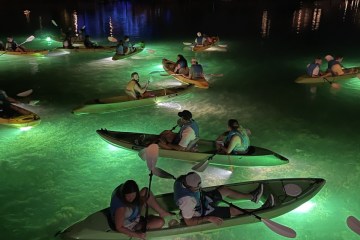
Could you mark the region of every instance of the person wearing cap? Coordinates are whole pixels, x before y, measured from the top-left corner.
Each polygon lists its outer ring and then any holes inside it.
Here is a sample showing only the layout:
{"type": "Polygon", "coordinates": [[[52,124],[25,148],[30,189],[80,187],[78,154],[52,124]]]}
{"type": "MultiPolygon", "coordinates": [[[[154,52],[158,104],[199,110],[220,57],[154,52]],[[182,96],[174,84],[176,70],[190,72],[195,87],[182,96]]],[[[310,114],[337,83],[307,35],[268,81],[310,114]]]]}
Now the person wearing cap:
{"type": "Polygon", "coordinates": [[[195,80],[204,78],[203,70],[202,65],[198,63],[198,61],[194,58],[192,58],[191,62],[191,66],[189,72],[189,79],[195,80]]]}
{"type": "Polygon", "coordinates": [[[246,154],[250,145],[250,140],[248,136],[250,134],[251,134],[250,130],[246,129],[239,125],[238,121],[235,119],[229,119],[228,122],[228,131],[227,131],[222,134],[216,139],[217,147],[218,151],[221,152],[228,154],[246,154]]]}
{"type": "Polygon", "coordinates": [[[181,151],[186,151],[191,142],[198,138],[199,138],[199,129],[198,125],[194,119],[192,119],[192,113],[187,110],[182,110],[184,111],[177,113],[180,118],[177,123],[180,127],[180,131],[176,134],[169,130],[163,131],[160,135],[160,139],[159,146],[164,149],[171,149],[181,151]]]}
{"type": "Polygon", "coordinates": [[[201,32],[197,32],[197,37],[195,39],[195,45],[204,45],[206,40],[205,36],[204,38],[201,32]]]}
{"type": "Polygon", "coordinates": [[[147,194],[148,188],[145,187],[140,190],[137,184],[134,180],[127,180],[126,182],[116,187],[112,194],[110,204],[110,214],[113,225],[116,230],[131,237],[136,237],[144,240],[146,236],[145,231],[149,229],[156,229],[161,228],[164,224],[164,217],[173,215],[160,207],[151,191],[148,197],[147,194]],[[141,211],[145,204],[146,203],[160,215],[158,216],[149,215],[147,221],[145,230],[145,218],[141,216],[141,211]]]}
{"type": "MultiPolygon", "coordinates": [[[[211,191],[206,192],[201,190],[201,178],[196,172],[190,172],[177,178],[174,184],[174,201],[179,208],[185,224],[189,226],[197,225],[202,223],[211,222],[219,226],[223,221],[223,219],[226,219],[246,213],[230,206],[226,207],[217,206],[217,203],[221,201],[225,196],[232,199],[240,199],[249,200],[258,203],[263,195],[263,184],[261,184],[253,191],[248,193],[244,193],[233,190],[224,186],[221,186],[211,191]]],[[[273,207],[274,203],[274,198],[271,194],[261,208],[273,207]]]]}
{"type": "Polygon", "coordinates": [[[142,87],[139,82],[139,75],[137,72],[133,72],[131,75],[131,79],[128,83],[125,90],[126,94],[133,98],[134,99],[139,99],[149,97],[150,95],[146,92],[149,84],[149,81],[142,87]]]}

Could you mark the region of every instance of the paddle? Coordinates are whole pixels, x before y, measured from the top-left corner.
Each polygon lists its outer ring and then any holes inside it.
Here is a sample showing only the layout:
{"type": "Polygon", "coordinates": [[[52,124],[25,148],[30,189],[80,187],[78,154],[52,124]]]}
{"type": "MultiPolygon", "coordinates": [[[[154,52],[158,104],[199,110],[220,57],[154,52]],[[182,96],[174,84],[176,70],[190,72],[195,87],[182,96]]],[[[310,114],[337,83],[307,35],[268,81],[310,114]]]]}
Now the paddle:
{"type": "Polygon", "coordinates": [[[30,95],[31,93],[32,95],[33,89],[28,89],[30,90],[27,90],[23,92],[18,93],[16,96],[21,97],[26,97],[30,95]]]}
{"type": "Polygon", "coordinates": [[[58,27],[57,22],[56,24],[55,20],[51,20],[52,24],[57,27],[58,27]]]}
{"type": "MultiPolygon", "coordinates": [[[[163,73],[165,74],[160,74],[160,76],[176,76],[183,75],[185,77],[183,74],[173,74],[163,73]]],[[[225,75],[223,74],[205,74],[204,75],[210,76],[221,77],[225,75]]],[[[154,71],[150,73],[150,74],[158,72],[165,72],[163,71],[154,71]]]]}
{"type": "Polygon", "coordinates": [[[357,218],[353,216],[349,216],[347,219],[347,226],[353,231],[359,235],[360,235],[360,222],[357,218]]]}
{"type": "Polygon", "coordinates": [[[194,166],[193,165],[192,170],[198,171],[199,172],[203,172],[207,167],[209,163],[209,161],[213,159],[213,158],[217,153],[217,152],[213,154],[206,159],[198,163],[194,166]]]}
{"type": "MultiPolygon", "coordinates": [[[[30,36],[22,43],[16,46],[19,47],[24,44],[28,42],[30,42],[34,40],[36,38],[32,35],[30,36]]],[[[1,54],[0,55],[0,56],[6,53],[7,52],[9,51],[7,50],[5,51],[1,54]]]]}
{"type": "Polygon", "coordinates": [[[323,77],[324,81],[325,79],[327,83],[328,82],[331,86],[332,88],[336,89],[340,89],[340,85],[337,83],[335,83],[329,80],[325,77],[323,77]]]}
{"type": "Polygon", "coordinates": [[[119,42],[118,41],[115,37],[109,36],[108,39],[108,41],[115,43],[119,42]]]}
{"type": "MultiPolygon", "coordinates": [[[[150,169],[149,178],[149,185],[146,198],[148,200],[150,196],[151,187],[153,172],[154,169],[158,158],[159,153],[159,148],[157,144],[152,144],[145,148],[139,152],[139,156],[142,160],[146,161],[149,171],[150,169]]],[[[145,220],[145,224],[143,230],[143,232],[145,232],[147,228],[147,224],[149,207],[147,203],[146,205],[145,220]]]]}
{"type": "MultiPolygon", "coordinates": [[[[233,207],[238,209],[248,214],[252,215],[256,218],[262,222],[269,228],[276,233],[285,237],[291,238],[295,238],[296,236],[296,232],[292,229],[286,226],[280,224],[268,219],[263,218],[259,216],[252,212],[247,211],[236,206],[231,203],[224,200],[222,200],[223,202],[228,204],[233,207]]],[[[154,167],[152,171],[155,175],[161,178],[173,179],[177,179],[171,174],[167,172],[166,171],[156,167],[154,167]]]]}

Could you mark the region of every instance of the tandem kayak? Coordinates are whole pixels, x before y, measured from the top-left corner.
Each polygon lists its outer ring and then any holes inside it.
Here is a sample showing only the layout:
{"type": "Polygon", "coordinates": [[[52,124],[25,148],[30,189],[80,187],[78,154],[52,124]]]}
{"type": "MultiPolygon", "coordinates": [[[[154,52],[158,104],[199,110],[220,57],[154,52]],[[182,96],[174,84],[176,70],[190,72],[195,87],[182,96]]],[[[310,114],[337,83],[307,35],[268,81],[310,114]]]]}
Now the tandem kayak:
{"type": "MultiPolygon", "coordinates": [[[[192,162],[199,162],[212,157],[209,163],[214,165],[229,166],[270,166],[286,164],[290,161],[286,157],[267,149],[255,146],[251,146],[248,153],[240,155],[228,155],[219,153],[215,155],[216,149],[215,141],[211,140],[200,139],[197,143],[197,151],[180,151],[163,149],[159,148],[159,157],[170,158],[192,162]]],[[[146,147],[150,144],[157,141],[159,139],[159,135],[143,133],[126,132],[112,131],[104,129],[101,129],[96,131],[103,140],[114,146],[134,151],[139,151],[146,147]]]]}
{"type": "Polygon", "coordinates": [[[86,102],[84,105],[74,109],[72,112],[76,115],[94,113],[106,113],[119,111],[127,109],[147,106],[166,101],[178,96],[183,95],[189,92],[193,87],[193,85],[186,86],[179,86],[171,88],[167,88],[156,90],[150,90],[146,92],[152,95],[150,97],[139,99],[134,99],[126,94],[118,96],[108,98],[96,99],[86,102]]]}
{"type": "MultiPolygon", "coordinates": [[[[257,209],[252,212],[261,218],[268,219],[274,218],[280,216],[289,212],[300,206],[315,196],[327,182],[323,179],[319,178],[285,178],[283,179],[272,179],[237,183],[224,185],[227,187],[237,191],[245,192],[250,192],[256,189],[260,184],[264,184],[264,192],[261,201],[262,203],[271,193],[274,197],[275,205],[272,207],[257,209]]],[[[58,233],[57,236],[64,240],[96,240],[105,239],[110,240],[129,239],[129,236],[120,233],[115,230],[110,217],[110,211],[108,207],[92,214],[84,219],[78,222],[58,233]]],[[[175,226],[164,225],[163,229],[149,230],[146,233],[147,239],[158,237],[166,237],[184,234],[190,234],[198,232],[209,232],[251,223],[257,223],[261,221],[253,215],[248,214],[245,214],[228,219],[224,219],[223,223],[218,226],[212,223],[205,223],[193,226],[187,226],[182,223],[175,226]]],[[[177,206],[175,205],[173,193],[169,193],[155,196],[161,207],[168,211],[174,212],[178,212],[177,206]]],[[[220,186],[205,187],[203,190],[208,191],[215,189],[220,186]]],[[[241,207],[241,202],[237,202],[232,199],[233,203],[241,207]]],[[[154,212],[149,213],[154,215],[154,212]]]]}
{"type": "Polygon", "coordinates": [[[306,74],[303,75],[299,77],[295,80],[296,83],[305,84],[321,83],[326,82],[336,82],[342,80],[344,80],[357,77],[359,78],[359,73],[360,67],[355,67],[353,68],[347,68],[343,70],[346,72],[351,72],[346,74],[338,76],[334,76],[322,77],[323,76],[315,77],[311,77],[306,74]]]}
{"type": "Polygon", "coordinates": [[[123,55],[117,54],[115,53],[112,58],[113,61],[118,60],[126,58],[132,56],[141,52],[145,49],[145,43],[143,42],[142,41],[139,45],[141,46],[136,47],[134,52],[124,55],[123,53],[123,55]]]}
{"type": "Polygon", "coordinates": [[[188,78],[181,74],[174,74],[176,73],[172,70],[175,68],[175,62],[172,61],[167,59],[163,59],[162,62],[163,67],[165,71],[179,81],[186,84],[193,84],[197,87],[206,89],[209,88],[209,84],[207,80],[204,78],[193,80],[188,78]]]}
{"type": "Polygon", "coordinates": [[[0,51],[0,55],[6,54],[10,55],[23,56],[44,56],[48,54],[49,52],[49,50],[36,50],[26,49],[26,51],[25,52],[9,51],[0,51]]]}
{"type": "Polygon", "coordinates": [[[10,114],[2,114],[1,110],[0,112],[0,124],[4,125],[18,128],[29,127],[33,127],[41,123],[40,117],[36,114],[32,112],[17,105],[12,104],[14,105],[12,106],[14,111],[10,114]]]}
{"type": "Polygon", "coordinates": [[[195,45],[192,49],[192,51],[198,52],[203,51],[211,47],[216,45],[219,41],[219,37],[212,37],[212,43],[208,44],[200,45],[195,45]]]}

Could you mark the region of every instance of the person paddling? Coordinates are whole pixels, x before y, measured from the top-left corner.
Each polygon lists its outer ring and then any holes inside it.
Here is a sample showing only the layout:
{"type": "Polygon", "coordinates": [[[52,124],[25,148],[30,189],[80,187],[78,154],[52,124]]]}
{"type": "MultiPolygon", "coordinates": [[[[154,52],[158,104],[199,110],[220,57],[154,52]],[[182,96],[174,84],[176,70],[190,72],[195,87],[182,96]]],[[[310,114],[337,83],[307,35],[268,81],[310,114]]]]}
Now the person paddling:
{"type": "Polygon", "coordinates": [[[153,95],[147,92],[148,84],[149,86],[149,81],[146,83],[144,87],[141,86],[139,82],[139,75],[137,72],[133,72],[131,75],[131,79],[128,83],[125,90],[126,94],[133,98],[134,99],[139,99],[153,96],[153,95]]]}
{"type": "Polygon", "coordinates": [[[7,37],[7,41],[5,46],[5,50],[7,51],[24,52],[25,52],[25,49],[21,46],[16,43],[13,38],[14,37],[7,37]]]}

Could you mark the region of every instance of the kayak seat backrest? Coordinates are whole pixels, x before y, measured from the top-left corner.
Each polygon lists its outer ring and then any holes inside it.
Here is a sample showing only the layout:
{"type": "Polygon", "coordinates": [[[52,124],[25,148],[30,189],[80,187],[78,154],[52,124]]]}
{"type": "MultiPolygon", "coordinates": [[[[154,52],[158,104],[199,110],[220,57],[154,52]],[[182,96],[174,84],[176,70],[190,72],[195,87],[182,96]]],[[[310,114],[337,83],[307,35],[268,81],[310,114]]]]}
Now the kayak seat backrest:
{"type": "Polygon", "coordinates": [[[190,142],[187,147],[186,150],[187,151],[196,151],[196,147],[197,143],[200,139],[201,138],[195,138],[194,140],[190,141],[190,142]]]}
{"type": "Polygon", "coordinates": [[[248,150],[246,154],[247,155],[253,155],[254,154],[256,149],[255,148],[254,146],[249,146],[248,150]]]}

